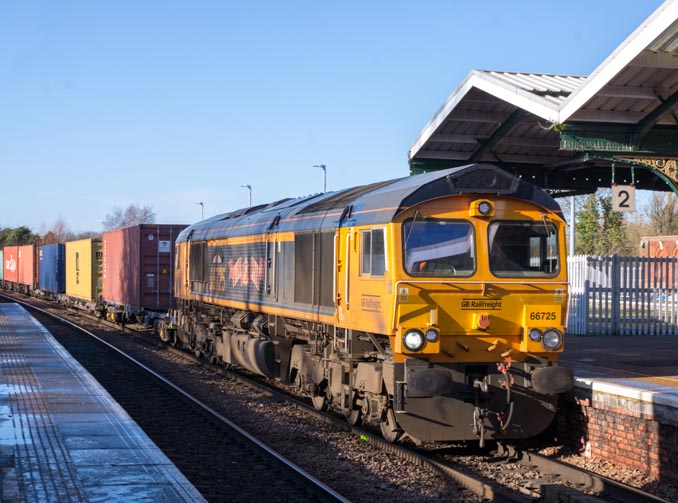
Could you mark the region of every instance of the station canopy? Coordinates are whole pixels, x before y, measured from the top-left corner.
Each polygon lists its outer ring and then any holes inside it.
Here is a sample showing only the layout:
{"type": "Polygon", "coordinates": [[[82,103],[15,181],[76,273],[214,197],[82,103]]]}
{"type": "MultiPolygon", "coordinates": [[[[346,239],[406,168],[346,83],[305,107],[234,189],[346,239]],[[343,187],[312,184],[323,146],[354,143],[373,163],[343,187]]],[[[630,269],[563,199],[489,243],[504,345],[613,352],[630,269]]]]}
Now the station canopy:
{"type": "Polygon", "coordinates": [[[417,173],[477,162],[491,162],[558,195],[589,193],[600,187],[634,184],[638,189],[678,192],[678,0],[667,0],[588,77],[473,70],[449,97],[416,139],[409,153],[410,171],[417,173]]]}

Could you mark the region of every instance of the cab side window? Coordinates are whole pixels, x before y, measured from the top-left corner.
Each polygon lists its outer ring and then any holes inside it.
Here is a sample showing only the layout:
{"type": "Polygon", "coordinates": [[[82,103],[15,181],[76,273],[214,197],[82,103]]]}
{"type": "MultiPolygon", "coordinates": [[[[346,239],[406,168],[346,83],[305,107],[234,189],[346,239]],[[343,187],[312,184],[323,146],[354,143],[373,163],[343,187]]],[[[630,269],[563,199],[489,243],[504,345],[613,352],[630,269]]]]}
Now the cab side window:
{"type": "Polygon", "coordinates": [[[361,276],[384,277],[386,268],[385,243],[384,228],[361,231],[361,237],[360,241],[361,249],[361,276]]]}

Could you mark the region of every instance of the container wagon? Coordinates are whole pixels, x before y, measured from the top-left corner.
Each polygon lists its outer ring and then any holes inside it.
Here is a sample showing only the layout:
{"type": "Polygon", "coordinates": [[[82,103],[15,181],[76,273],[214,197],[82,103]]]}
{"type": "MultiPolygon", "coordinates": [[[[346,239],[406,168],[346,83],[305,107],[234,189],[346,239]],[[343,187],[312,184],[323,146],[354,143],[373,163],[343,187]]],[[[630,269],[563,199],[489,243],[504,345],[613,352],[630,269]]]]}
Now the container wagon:
{"type": "Polygon", "coordinates": [[[39,289],[39,297],[55,298],[60,294],[65,292],[65,244],[48,244],[39,246],[39,256],[38,273],[39,279],[38,283],[39,289]]]}
{"type": "Polygon", "coordinates": [[[37,273],[38,269],[37,260],[37,246],[33,245],[24,245],[22,246],[8,246],[4,248],[3,278],[7,286],[10,290],[28,294],[35,290],[37,286],[38,277],[37,273]]]}
{"type": "Polygon", "coordinates": [[[90,311],[95,311],[101,299],[102,291],[102,239],[94,238],[85,239],[67,242],[65,246],[65,261],[66,265],[65,288],[65,304],[90,311]]]}
{"type": "Polygon", "coordinates": [[[117,322],[135,321],[147,323],[157,317],[164,316],[169,309],[175,307],[174,286],[174,277],[175,239],[187,225],[163,224],[142,224],[132,227],[104,232],[102,238],[103,265],[102,269],[104,314],[107,319],[117,322]]]}
{"type": "Polygon", "coordinates": [[[18,279],[17,262],[18,250],[18,246],[6,246],[3,251],[4,252],[3,259],[3,281],[7,282],[7,287],[12,290],[18,279]]]}
{"type": "Polygon", "coordinates": [[[20,290],[26,293],[30,293],[37,287],[38,277],[38,264],[37,255],[38,247],[35,245],[24,245],[18,247],[18,279],[17,281],[20,286],[20,290]]]}

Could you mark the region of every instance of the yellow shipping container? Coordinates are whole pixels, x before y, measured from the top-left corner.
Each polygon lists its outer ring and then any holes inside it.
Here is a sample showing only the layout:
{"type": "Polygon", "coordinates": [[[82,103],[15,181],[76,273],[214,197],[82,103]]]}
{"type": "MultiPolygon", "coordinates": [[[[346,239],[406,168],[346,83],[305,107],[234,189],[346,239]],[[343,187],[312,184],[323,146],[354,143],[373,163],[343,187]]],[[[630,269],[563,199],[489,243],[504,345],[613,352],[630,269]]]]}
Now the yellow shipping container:
{"type": "Polygon", "coordinates": [[[100,239],[93,238],[67,242],[65,246],[66,262],[66,296],[88,302],[94,302],[100,297],[102,290],[102,245],[100,239]]]}

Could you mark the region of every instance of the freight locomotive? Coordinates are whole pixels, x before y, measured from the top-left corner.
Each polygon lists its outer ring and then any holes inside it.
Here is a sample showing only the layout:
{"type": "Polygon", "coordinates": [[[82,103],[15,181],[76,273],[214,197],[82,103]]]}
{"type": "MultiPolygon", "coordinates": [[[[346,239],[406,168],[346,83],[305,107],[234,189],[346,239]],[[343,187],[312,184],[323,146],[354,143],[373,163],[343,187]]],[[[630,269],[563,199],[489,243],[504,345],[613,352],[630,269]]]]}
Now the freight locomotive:
{"type": "Polygon", "coordinates": [[[168,322],[160,322],[160,336],[217,363],[235,364],[265,376],[291,382],[308,393],[317,409],[330,408],[343,414],[352,425],[361,422],[378,425],[386,440],[434,441],[533,437],[547,427],[555,414],[558,394],[573,387],[573,372],[556,364],[563,347],[567,300],[565,222],[558,204],[544,191],[491,164],[476,164],[238,210],[197,223],[183,230],[177,239],[174,277],[177,306],[168,322]]]}
{"type": "Polygon", "coordinates": [[[542,190],[491,164],[476,164],[252,207],[213,217],[188,227],[172,225],[143,225],[104,233],[102,238],[38,247],[4,247],[2,285],[89,309],[117,322],[139,321],[153,327],[160,338],[218,364],[237,365],[261,375],[293,383],[310,396],[316,409],[330,408],[344,415],[351,424],[365,423],[378,426],[386,440],[439,441],[529,438],[548,427],[556,411],[557,395],[573,387],[573,372],[556,364],[563,347],[567,300],[565,222],[558,204],[542,190]]]}

